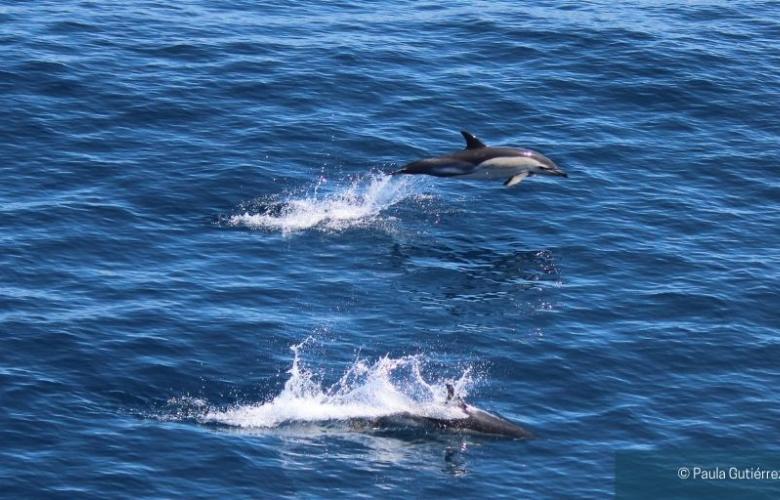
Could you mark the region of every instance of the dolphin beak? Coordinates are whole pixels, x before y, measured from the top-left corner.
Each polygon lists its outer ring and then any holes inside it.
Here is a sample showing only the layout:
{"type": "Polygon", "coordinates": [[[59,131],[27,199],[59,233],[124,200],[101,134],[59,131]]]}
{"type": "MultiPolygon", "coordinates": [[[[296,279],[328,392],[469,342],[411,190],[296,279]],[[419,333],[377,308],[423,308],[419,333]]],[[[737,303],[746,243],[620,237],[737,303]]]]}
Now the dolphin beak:
{"type": "Polygon", "coordinates": [[[553,167],[550,171],[550,175],[561,176],[567,178],[568,174],[564,171],[556,164],[551,162],[553,167]]]}
{"type": "Polygon", "coordinates": [[[561,169],[559,165],[550,159],[541,155],[541,162],[544,166],[542,173],[552,176],[568,177],[568,175],[565,171],[561,169]]]}

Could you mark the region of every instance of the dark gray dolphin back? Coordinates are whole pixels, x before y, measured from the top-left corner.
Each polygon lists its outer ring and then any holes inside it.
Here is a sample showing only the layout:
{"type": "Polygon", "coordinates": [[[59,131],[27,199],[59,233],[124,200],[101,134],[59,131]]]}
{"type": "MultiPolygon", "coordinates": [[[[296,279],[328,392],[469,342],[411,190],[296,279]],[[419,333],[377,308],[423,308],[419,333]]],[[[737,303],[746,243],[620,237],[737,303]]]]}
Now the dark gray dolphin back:
{"type": "Polygon", "coordinates": [[[535,436],[525,429],[499,416],[484,411],[474,407],[469,406],[466,410],[468,417],[459,421],[454,421],[459,428],[470,430],[487,434],[499,435],[516,438],[531,439],[535,436]]]}
{"type": "Polygon", "coordinates": [[[420,160],[412,162],[404,166],[404,168],[393,174],[424,174],[442,177],[448,177],[465,175],[473,171],[476,164],[471,162],[466,161],[447,156],[420,160]]]}
{"type": "Polygon", "coordinates": [[[440,177],[448,177],[467,176],[473,173],[478,165],[494,158],[505,157],[529,156],[545,164],[554,165],[551,161],[539,153],[532,150],[507,147],[491,147],[486,145],[469,131],[460,131],[466,142],[465,149],[435,157],[415,161],[408,164],[392,174],[422,174],[440,177]]]}
{"type": "Polygon", "coordinates": [[[476,166],[485,161],[499,157],[521,156],[521,152],[515,149],[506,147],[488,147],[474,135],[465,130],[461,132],[466,142],[465,149],[441,156],[414,161],[404,166],[401,170],[394,172],[394,174],[423,174],[441,177],[450,177],[467,175],[473,172],[476,166]]]}

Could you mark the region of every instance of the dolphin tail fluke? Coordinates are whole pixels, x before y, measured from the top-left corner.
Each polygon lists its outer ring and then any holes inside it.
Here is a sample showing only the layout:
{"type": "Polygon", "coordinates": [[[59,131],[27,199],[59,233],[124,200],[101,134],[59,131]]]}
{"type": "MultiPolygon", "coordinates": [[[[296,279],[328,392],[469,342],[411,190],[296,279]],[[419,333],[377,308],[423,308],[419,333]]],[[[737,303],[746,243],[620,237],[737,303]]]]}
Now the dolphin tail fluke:
{"type": "Polygon", "coordinates": [[[425,160],[417,160],[419,161],[412,162],[405,165],[400,169],[392,172],[390,175],[414,174],[425,173],[420,171],[421,169],[421,165],[425,160]]]}

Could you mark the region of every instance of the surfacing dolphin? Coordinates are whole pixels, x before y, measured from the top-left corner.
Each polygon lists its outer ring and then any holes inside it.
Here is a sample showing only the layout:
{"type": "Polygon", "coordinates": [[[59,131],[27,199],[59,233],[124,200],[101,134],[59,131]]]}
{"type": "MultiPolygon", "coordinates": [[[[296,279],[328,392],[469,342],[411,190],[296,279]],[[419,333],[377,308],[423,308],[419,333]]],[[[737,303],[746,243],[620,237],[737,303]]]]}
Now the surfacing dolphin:
{"type": "Polygon", "coordinates": [[[367,423],[375,428],[386,429],[400,428],[399,427],[448,432],[455,432],[476,433],[516,439],[533,439],[533,434],[527,430],[497,415],[490,413],[468,404],[459,397],[455,396],[453,385],[447,384],[447,404],[457,405],[467,416],[463,418],[454,418],[448,419],[422,416],[406,412],[389,415],[371,419],[367,423]]]}
{"type": "Polygon", "coordinates": [[[452,177],[476,179],[506,179],[503,185],[510,187],[519,183],[527,177],[536,174],[569,177],[566,173],[551,160],[541,153],[530,149],[506,147],[488,147],[472,134],[466,131],[460,131],[466,141],[466,149],[442,156],[414,161],[392,174],[422,174],[440,177],[452,177]]]}

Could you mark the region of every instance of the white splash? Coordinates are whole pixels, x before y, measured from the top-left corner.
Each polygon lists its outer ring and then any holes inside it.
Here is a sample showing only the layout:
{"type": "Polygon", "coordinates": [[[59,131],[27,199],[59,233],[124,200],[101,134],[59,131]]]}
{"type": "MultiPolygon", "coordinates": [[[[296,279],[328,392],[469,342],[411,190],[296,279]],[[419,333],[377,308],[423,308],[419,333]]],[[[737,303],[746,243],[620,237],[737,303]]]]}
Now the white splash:
{"type": "Polygon", "coordinates": [[[458,396],[465,396],[466,388],[472,384],[471,369],[466,369],[457,380],[441,379],[431,383],[423,377],[424,360],[420,355],[395,358],[385,356],[372,363],[358,359],[348,368],[338,382],[325,389],[316,379],[315,374],[304,367],[300,358],[300,351],[307,341],[291,347],[294,357],[287,380],[281,393],[268,402],[257,404],[238,406],[224,410],[210,410],[201,417],[200,421],[247,428],[269,428],[292,422],[322,422],[355,419],[375,418],[405,412],[420,416],[448,419],[465,418],[465,414],[457,405],[445,404],[447,397],[446,383],[452,383],[458,396]]]}
{"type": "Polygon", "coordinates": [[[286,235],[311,228],[335,231],[376,224],[393,219],[390,217],[382,218],[383,211],[416,194],[411,181],[406,177],[394,177],[384,174],[373,173],[354,179],[348,186],[323,194],[321,192],[326,180],[322,179],[314,186],[313,193],[282,200],[273,204],[275,211],[263,207],[257,212],[246,211],[241,214],[231,216],[228,220],[228,224],[235,227],[241,226],[256,230],[279,231],[286,235]]]}

